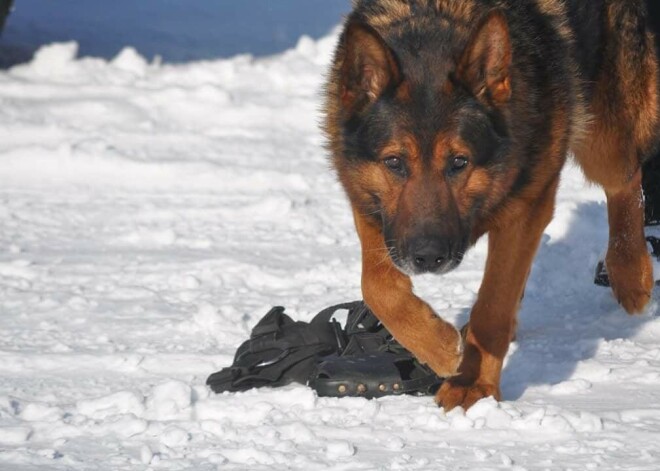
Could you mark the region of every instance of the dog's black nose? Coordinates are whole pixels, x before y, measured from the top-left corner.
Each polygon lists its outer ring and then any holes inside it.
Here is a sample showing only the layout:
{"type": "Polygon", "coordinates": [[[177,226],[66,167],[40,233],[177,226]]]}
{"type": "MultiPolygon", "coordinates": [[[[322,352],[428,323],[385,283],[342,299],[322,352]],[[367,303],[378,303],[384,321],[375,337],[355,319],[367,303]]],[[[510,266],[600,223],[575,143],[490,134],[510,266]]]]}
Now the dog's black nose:
{"type": "Polygon", "coordinates": [[[441,240],[435,239],[419,238],[412,241],[410,245],[410,255],[416,270],[419,272],[434,272],[440,270],[450,258],[450,250],[448,244],[441,240]]]}

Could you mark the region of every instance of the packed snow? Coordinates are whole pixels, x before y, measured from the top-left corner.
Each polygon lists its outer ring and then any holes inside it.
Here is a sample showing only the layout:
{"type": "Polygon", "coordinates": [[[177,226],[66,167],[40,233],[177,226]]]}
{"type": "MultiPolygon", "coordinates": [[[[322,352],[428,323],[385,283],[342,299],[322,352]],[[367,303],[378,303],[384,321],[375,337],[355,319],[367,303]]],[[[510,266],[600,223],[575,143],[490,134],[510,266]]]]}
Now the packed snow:
{"type": "MultiPolygon", "coordinates": [[[[235,350],[271,305],[284,305],[293,317],[306,321],[327,305],[359,298],[360,254],[347,202],[330,168],[319,127],[322,84],[337,34],[317,41],[303,37],[295,49],[274,57],[255,59],[249,56],[180,65],[150,63],[129,47],[112,60],[77,58],[76,43],[44,46],[31,62],[0,73],[0,415],[0,469],[5,470],[364,470],[592,470],[602,469],[657,470],[660,463],[660,329],[656,295],[646,314],[629,318],[607,290],[592,284],[594,268],[608,238],[603,192],[585,184],[579,170],[570,164],[565,170],[554,222],[548,227],[524,298],[517,341],[511,347],[503,377],[503,403],[485,399],[468,411],[443,412],[430,397],[391,397],[378,400],[319,398],[304,385],[214,396],[204,384],[207,375],[230,364],[235,350]]],[[[457,327],[465,323],[482,277],[487,245],[482,240],[457,270],[445,276],[416,279],[417,291],[457,327]]]]}

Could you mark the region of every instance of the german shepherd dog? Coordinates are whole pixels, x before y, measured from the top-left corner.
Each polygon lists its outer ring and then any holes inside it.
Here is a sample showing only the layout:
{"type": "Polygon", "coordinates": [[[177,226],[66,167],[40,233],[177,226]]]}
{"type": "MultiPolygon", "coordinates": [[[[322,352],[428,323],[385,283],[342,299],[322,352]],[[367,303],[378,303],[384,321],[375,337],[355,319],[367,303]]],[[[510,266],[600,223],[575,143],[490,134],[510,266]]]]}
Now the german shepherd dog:
{"type": "Polygon", "coordinates": [[[364,300],[399,342],[446,380],[435,398],[447,411],[457,406],[469,407],[484,396],[501,400],[500,383],[502,363],[517,326],[516,316],[532,262],[544,229],[552,218],[560,171],[571,151],[589,180],[603,186],[607,197],[610,234],[606,263],[615,297],[628,313],[640,313],[649,301],[653,285],[652,264],[644,241],[640,166],[657,149],[659,120],[658,73],[654,38],[647,25],[646,6],[642,0],[355,0],[339,42],[327,86],[325,126],[333,163],[351,203],[362,250],[362,288],[364,300]],[[461,332],[435,314],[430,306],[414,294],[410,276],[421,273],[446,273],[459,265],[467,249],[488,232],[488,254],[483,281],[468,323],[461,332]]]}

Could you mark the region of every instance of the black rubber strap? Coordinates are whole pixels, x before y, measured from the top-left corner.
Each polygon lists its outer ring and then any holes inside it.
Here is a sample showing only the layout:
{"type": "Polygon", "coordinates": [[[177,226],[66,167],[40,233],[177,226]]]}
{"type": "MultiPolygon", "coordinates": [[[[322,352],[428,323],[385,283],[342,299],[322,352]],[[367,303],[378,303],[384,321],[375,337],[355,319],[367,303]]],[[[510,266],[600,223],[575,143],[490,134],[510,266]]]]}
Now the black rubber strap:
{"type": "Polygon", "coordinates": [[[286,318],[290,321],[292,320],[284,314],[285,308],[281,306],[275,306],[254,326],[251,332],[251,338],[275,333],[279,331],[286,318]]]}
{"type": "Polygon", "coordinates": [[[431,373],[426,376],[417,379],[405,380],[401,382],[402,386],[402,390],[404,393],[413,392],[423,391],[436,385],[440,383],[441,379],[434,373],[431,373]]]}
{"type": "Polygon", "coordinates": [[[253,380],[257,380],[262,381],[266,384],[271,384],[279,381],[288,369],[306,359],[317,355],[327,351],[327,346],[323,345],[307,345],[300,348],[296,351],[287,350],[275,360],[261,368],[257,366],[247,371],[242,370],[240,378],[238,378],[231,384],[236,387],[246,382],[253,380]]]}
{"type": "Polygon", "coordinates": [[[347,310],[350,312],[364,305],[364,303],[360,301],[356,301],[354,302],[344,303],[332,306],[322,310],[312,319],[311,324],[324,323],[329,322],[332,317],[337,311],[342,310],[347,310]]]}

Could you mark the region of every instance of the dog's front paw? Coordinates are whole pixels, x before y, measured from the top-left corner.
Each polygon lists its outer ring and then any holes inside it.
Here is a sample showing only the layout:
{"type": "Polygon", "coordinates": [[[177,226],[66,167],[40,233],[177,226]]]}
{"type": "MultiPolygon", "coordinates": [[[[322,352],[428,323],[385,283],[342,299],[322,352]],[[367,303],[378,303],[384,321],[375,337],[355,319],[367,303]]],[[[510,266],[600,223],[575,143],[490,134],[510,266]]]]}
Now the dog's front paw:
{"type": "Polygon", "coordinates": [[[457,375],[458,371],[463,359],[463,352],[464,350],[463,339],[460,334],[453,326],[439,319],[436,324],[437,330],[433,335],[426,336],[428,342],[424,349],[419,349],[416,353],[417,359],[429,366],[440,378],[449,378],[457,375]]]}
{"type": "Polygon", "coordinates": [[[447,412],[459,406],[466,410],[483,398],[494,397],[497,401],[501,401],[501,393],[498,387],[493,385],[476,383],[469,385],[461,385],[451,380],[447,380],[442,385],[435,397],[436,403],[443,408],[447,412]]]}
{"type": "Polygon", "coordinates": [[[459,366],[461,365],[462,359],[462,350],[453,351],[437,350],[431,359],[425,363],[440,377],[443,378],[449,378],[457,375],[459,366]]]}
{"type": "Polygon", "coordinates": [[[630,314],[634,314],[642,312],[650,300],[654,284],[653,267],[650,256],[646,253],[642,254],[637,260],[621,260],[614,254],[608,254],[606,263],[611,286],[615,297],[624,309],[630,314]]]}

